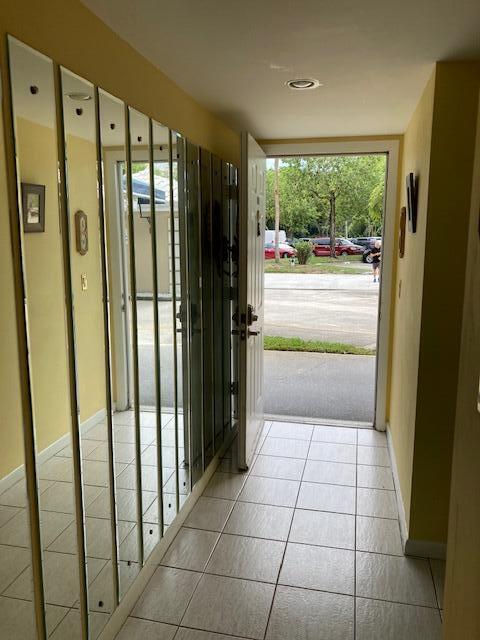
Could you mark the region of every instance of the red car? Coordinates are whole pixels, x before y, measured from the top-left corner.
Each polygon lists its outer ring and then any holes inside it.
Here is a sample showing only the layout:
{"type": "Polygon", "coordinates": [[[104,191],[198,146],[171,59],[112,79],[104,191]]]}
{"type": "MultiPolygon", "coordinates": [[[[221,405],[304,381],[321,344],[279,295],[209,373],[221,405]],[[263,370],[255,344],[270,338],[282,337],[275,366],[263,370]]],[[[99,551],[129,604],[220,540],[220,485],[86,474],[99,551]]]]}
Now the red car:
{"type": "MultiPolygon", "coordinates": [[[[295,249],[286,243],[279,243],[279,252],[281,258],[290,258],[295,257],[297,253],[295,249]]],[[[264,255],[265,259],[275,259],[275,244],[272,242],[269,243],[265,243],[264,251],[264,255]]]]}
{"type": "MultiPolygon", "coordinates": [[[[336,256],[359,255],[363,255],[364,247],[357,245],[346,239],[342,238],[336,238],[335,250],[336,256]]],[[[313,243],[313,252],[315,256],[330,256],[330,238],[317,238],[310,241],[313,243]]]]}

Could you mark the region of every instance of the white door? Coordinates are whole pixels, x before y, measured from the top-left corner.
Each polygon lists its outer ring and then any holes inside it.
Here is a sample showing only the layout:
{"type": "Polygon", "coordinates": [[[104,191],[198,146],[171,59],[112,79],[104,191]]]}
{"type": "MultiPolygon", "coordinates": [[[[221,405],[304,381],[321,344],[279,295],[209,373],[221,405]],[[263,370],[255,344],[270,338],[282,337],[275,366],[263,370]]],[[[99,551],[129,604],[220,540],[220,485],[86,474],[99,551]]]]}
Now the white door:
{"type": "Polygon", "coordinates": [[[266,155],[249,133],[242,133],[241,142],[240,205],[239,235],[240,255],[239,284],[239,428],[238,461],[240,468],[247,468],[251,462],[263,425],[263,372],[264,258],[265,210],[265,187],[266,155]]]}

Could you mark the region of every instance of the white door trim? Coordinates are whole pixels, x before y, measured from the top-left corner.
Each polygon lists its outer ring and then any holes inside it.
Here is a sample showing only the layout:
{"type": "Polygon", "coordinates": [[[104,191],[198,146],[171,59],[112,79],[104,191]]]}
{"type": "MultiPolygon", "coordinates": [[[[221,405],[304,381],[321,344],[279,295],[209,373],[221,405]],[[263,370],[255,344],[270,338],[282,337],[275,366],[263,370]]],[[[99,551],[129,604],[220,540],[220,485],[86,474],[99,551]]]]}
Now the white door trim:
{"type": "Polygon", "coordinates": [[[385,196],[385,206],[382,251],[382,273],[380,293],[376,367],[375,428],[382,431],[386,430],[387,414],[387,401],[390,349],[390,328],[392,297],[394,293],[393,288],[393,266],[396,255],[395,236],[397,201],[397,185],[400,139],[386,139],[382,140],[333,141],[301,143],[262,144],[267,157],[294,156],[376,153],[387,153],[387,180],[385,196]]]}

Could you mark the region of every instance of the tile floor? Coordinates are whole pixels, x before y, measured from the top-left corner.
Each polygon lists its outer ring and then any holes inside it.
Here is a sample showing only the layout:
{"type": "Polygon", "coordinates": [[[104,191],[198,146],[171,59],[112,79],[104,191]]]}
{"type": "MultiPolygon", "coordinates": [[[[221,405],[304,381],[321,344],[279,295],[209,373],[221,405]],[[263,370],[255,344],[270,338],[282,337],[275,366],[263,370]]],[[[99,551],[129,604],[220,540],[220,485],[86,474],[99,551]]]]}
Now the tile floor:
{"type": "MultiPolygon", "coordinates": [[[[78,602],[78,572],[76,552],[76,532],[71,447],[67,446],[38,466],[40,511],[44,566],[44,581],[47,606],[47,624],[49,636],[54,640],[80,638],[78,602]]],[[[86,535],[90,597],[92,637],[96,637],[108,619],[112,606],[110,509],[108,483],[108,455],[106,425],[103,420],[82,433],[82,449],[86,522],[86,535]]],[[[0,496],[0,638],[25,640],[36,638],[33,615],[30,546],[24,480],[20,480],[0,496]]],[[[133,412],[121,412],[114,415],[114,431],[117,486],[118,535],[120,560],[120,588],[125,593],[138,571],[136,512],[134,423],[133,412]]],[[[141,412],[143,525],[146,557],[158,541],[158,516],[155,415],[149,412],[141,412]]],[[[162,448],[165,527],[171,523],[176,514],[175,429],[172,415],[164,415],[162,421],[162,448]]],[[[179,468],[179,501],[182,505],[189,489],[187,470],[179,468]]],[[[178,435],[180,446],[183,447],[183,429],[181,424],[178,435]]],[[[178,453],[183,467],[183,448],[178,453]]]]}
{"type": "Polygon", "coordinates": [[[444,563],[422,558],[406,558],[402,553],[392,476],[385,435],[370,430],[274,422],[267,424],[249,473],[237,473],[229,452],[166,553],[117,638],[121,640],[149,639],[174,640],[434,640],[440,639],[444,563]]]}

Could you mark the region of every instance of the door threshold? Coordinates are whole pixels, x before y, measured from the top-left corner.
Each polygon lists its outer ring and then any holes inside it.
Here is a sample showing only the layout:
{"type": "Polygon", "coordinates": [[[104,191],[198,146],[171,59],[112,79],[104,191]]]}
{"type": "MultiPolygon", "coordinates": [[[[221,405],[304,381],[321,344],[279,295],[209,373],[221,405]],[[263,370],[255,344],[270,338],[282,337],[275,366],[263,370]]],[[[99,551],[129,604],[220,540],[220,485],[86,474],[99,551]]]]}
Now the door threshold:
{"type": "Polygon", "coordinates": [[[369,429],[374,429],[374,425],[372,423],[357,421],[339,420],[323,418],[314,418],[302,416],[293,416],[269,414],[264,414],[265,421],[286,422],[331,426],[352,428],[369,429]]]}

